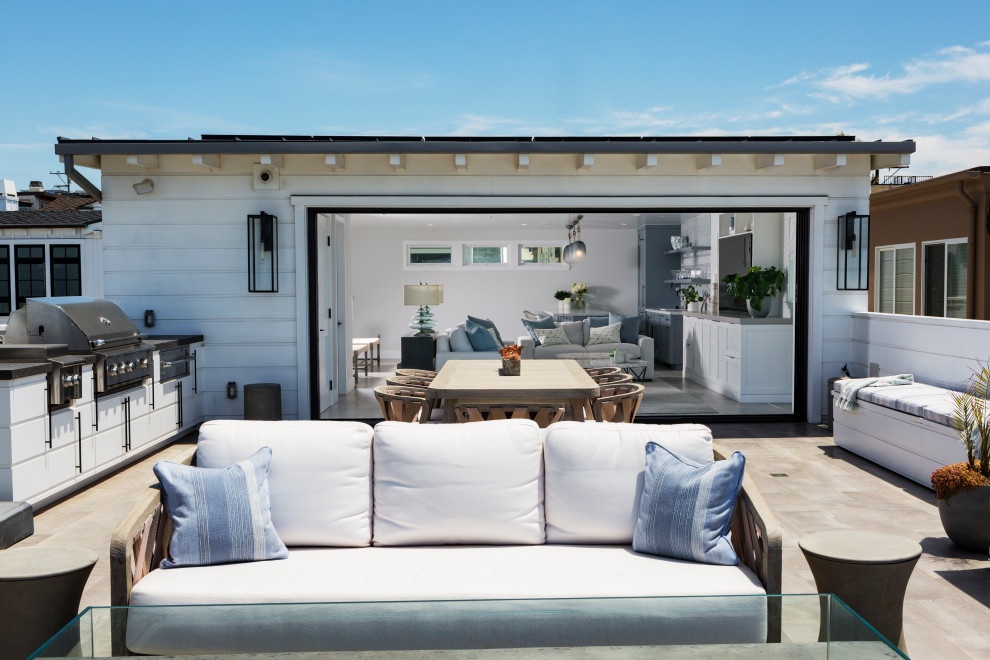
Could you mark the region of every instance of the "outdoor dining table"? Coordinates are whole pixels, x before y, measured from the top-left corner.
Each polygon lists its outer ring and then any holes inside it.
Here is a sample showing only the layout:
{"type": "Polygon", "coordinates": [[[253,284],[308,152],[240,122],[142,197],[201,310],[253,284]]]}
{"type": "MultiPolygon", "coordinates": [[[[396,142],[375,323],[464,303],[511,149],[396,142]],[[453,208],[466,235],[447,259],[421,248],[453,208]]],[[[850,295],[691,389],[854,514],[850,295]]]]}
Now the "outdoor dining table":
{"type": "Polygon", "coordinates": [[[567,404],[567,419],[584,421],[585,404],[600,395],[599,385],[573,360],[522,360],[520,376],[506,376],[501,374],[501,359],[489,360],[450,360],[446,362],[427,389],[427,397],[437,401],[442,399],[444,403],[443,422],[455,422],[455,408],[458,403],[519,404],[532,404],[562,402],[567,404]]]}

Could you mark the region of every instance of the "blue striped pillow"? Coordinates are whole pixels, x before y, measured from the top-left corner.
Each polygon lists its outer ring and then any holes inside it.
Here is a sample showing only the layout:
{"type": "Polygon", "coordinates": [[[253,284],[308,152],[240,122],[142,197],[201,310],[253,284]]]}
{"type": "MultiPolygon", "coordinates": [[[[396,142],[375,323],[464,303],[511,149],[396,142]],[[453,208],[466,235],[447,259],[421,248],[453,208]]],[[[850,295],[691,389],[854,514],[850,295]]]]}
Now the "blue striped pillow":
{"type": "Polygon", "coordinates": [[[163,489],[163,502],[173,525],[168,557],[161,562],[161,568],[167,568],[286,558],[289,552],[271,523],[268,475],[272,449],[263,447],[253,455],[227,468],[202,468],[162,461],[155,464],[153,469],[163,489]]]}
{"type": "Polygon", "coordinates": [[[737,450],[726,460],[703,465],[692,462],[675,454],[658,444],[649,441],[646,446],[646,467],[644,487],[632,545],[634,551],[711,564],[734,565],[739,561],[731,543],[730,532],[736,502],[741,488],[745,462],[745,456],[737,450]]]}

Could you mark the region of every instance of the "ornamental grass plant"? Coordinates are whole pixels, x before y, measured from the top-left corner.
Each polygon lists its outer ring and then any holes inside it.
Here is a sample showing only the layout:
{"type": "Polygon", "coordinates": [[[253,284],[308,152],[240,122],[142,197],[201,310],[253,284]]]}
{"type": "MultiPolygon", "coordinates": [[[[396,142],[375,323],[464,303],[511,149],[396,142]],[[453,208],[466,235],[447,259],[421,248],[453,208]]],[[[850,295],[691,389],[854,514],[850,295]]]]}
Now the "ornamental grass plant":
{"type": "Polygon", "coordinates": [[[948,499],[959,492],[990,484],[990,359],[987,363],[980,362],[962,391],[952,393],[953,409],[951,421],[967,451],[967,462],[940,467],[932,473],[931,480],[937,499],[948,499]]]}

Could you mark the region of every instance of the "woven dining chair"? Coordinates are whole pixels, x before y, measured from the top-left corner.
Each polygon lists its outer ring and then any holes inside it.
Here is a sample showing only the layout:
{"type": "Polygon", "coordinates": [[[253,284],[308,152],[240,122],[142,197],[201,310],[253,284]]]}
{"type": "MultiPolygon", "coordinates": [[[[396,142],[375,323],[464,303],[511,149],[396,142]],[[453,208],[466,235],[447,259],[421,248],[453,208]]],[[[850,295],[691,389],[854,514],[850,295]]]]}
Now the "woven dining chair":
{"type": "Polygon", "coordinates": [[[612,373],[593,375],[590,378],[600,385],[625,383],[633,381],[633,377],[631,374],[619,372],[620,373],[612,373]]]}
{"type": "Polygon", "coordinates": [[[395,376],[386,377],[386,384],[388,385],[421,388],[425,388],[429,386],[433,379],[419,376],[404,375],[402,376],[397,375],[395,376]]]}
{"type": "Polygon", "coordinates": [[[458,423],[466,423],[484,421],[510,419],[529,419],[536,422],[540,428],[545,428],[555,422],[560,421],[563,417],[565,408],[563,404],[550,403],[533,405],[519,404],[501,404],[463,403],[455,405],[455,415],[458,423]]]}
{"type": "Polygon", "coordinates": [[[589,367],[584,370],[593,378],[597,376],[605,375],[622,373],[621,367],[610,366],[606,367],[589,367]]]}
{"type": "Polygon", "coordinates": [[[422,387],[416,387],[385,385],[374,388],[375,397],[379,403],[385,420],[390,421],[414,422],[425,423],[430,419],[433,408],[433,402],[426,398],[426,389],[422,387]]]}
{"type": "Polygon", "coordinates": [[[599,422],[633,422],[645,391],[644,385],[633,383],[620,383],[600,386],[601,394],[597,399],[592,401],[592,417],[599,422]]]}
{"type": "Polygon", "coordinates": [[[398,368],[394,371],[396,376],[407,376],[431,379],[435,378],[439,372],[430,370],[409,368],[398,368]]]}

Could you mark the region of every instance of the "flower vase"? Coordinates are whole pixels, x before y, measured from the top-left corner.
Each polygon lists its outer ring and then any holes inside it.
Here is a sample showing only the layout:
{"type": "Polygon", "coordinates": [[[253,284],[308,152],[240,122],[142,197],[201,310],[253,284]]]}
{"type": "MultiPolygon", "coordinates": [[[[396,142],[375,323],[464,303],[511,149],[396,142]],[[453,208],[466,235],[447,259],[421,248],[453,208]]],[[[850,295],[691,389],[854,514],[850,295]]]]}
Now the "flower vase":
{"type": "Polygon", "coordinates": [[[584,301],[583,297],[580,297],[573,302],[573,309],[585,309],[586,305],[585,301],[584,301]]]}
{"type": "Polygon", "coordinates": [[[562,306],[562,310],[564,311],[568,311],[572,308],[571,307],[572,304],[570,299],[564,299],[561,304],[562,306]]]}
{"type": "Polygon", "coordinates": [[[502,374],[506,376],[520,376],[521,360],[517,359],[510,359],[502,358],[502,374]]]}

